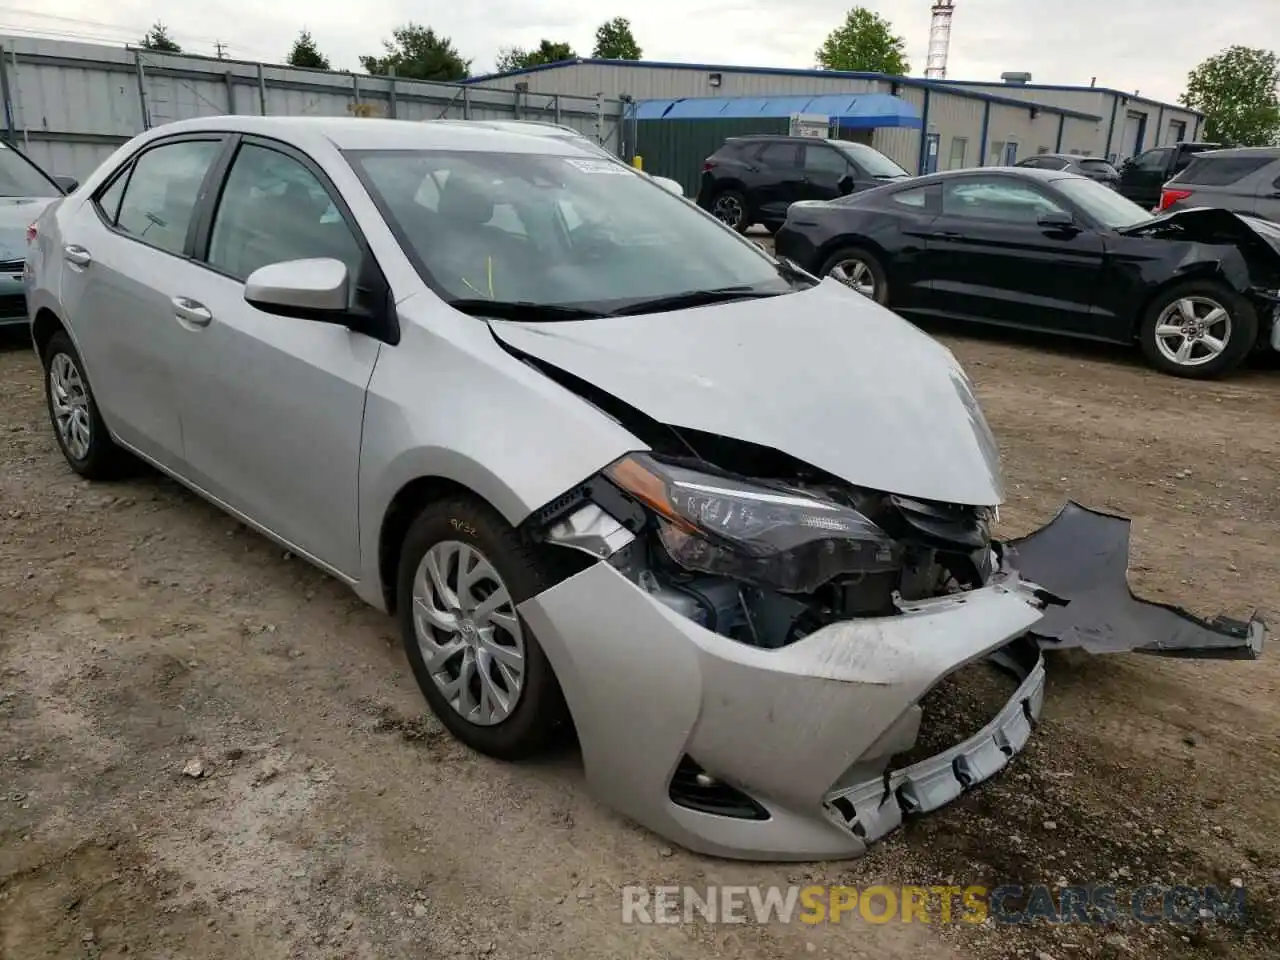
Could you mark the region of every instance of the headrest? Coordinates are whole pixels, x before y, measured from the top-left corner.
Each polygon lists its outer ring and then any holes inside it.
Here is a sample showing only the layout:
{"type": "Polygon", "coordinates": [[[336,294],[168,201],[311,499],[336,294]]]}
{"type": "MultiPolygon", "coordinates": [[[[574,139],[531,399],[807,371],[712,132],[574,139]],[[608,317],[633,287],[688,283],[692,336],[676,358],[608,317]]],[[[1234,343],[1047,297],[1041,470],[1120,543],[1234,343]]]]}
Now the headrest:
{"type": "Polygon", "coordinates": [[[479,226],[488,223],[493,216],[494,210],[494,201],[481,185],[453,171],[446,181],[438,205],[438,211],[440,215],[459,224],[479,226]]]}

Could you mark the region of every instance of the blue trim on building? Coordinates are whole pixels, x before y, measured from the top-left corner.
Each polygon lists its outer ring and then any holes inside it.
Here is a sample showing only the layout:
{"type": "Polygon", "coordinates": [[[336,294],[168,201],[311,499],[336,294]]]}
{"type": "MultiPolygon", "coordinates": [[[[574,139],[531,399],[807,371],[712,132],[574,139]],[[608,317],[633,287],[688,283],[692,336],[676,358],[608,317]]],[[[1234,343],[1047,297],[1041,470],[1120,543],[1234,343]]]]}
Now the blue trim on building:
{"type": "MultiPolygon", "coordinates": [[[[1089,86],[1026,83],[1015,86],[1024,89],[1042,90],[1048,92],[1061,92],[1100,93],[1126,99],[1135,103],[1169,108],[1197,116],[1204,116],[1200,112],[1178,104],[1173,104],[1142,97],[1132,93],[1112,88],[1089,86]]],[[[964,87],[969,86],[986,86],[999,85],[992,82],[965,80],[939,80],[934,83],[964,87]]]]}
{"type": "Polygon", "coordinates": [[[1110,123],[1104,155],[1104,159],[1110,161],[1112,156],[1112,145],[1115,125],[1120,98],[1116,97],[1113,101],[1110,123]]]}
{"type": "Polygon", "coordinates": [[[1065,123],[1066,116],[1060,116],[1056,141],[1055,152],[1057,153],[1061,153],[1063,144],[1065,123]]]}
{"type": "MultiPolygon", "coordinates": [[[[740,73],[795,77],[834,78],[892,83],[907,87],[944,92],[981,101],[1026,109],[1033,106],[1044,112],[1101,123],[1100,116],[1057,106],[965,88],[965,84],[982,85],[975,81],[939,81],[877,73],[728,65],[637,60],[629,61],[592,58],[579,58],[464,79],[462,84],[479,85],[497,79],[528,75],[576,64],[622,66],[649,69],[684,70],[711,73],[740,73]]],[[[1102,88],[1083,88],[1063,87],[1062,90],[1084,90],[1095,89],[1101,92],[1113,92],[1102,88]]]]}
{"type": "Polygon", "coordinates": [[[748,118],[760,117],[783,118],[796,114],[826,115],[831,122],[850,129],[871,129],[883,127],[917,128],[923,125],[914,105],[903,99],[882,93],[868,93],[855,95],[841,94],[764,97],[700,97],[638,101],[628,112],[628,118],[639,120],[677,119],[748,118]]]}
{"type": "Polygon", "coordinates": [[[1159,111],[1157,120],[1155,136],[1152,143],[1153,147],[1157,147],[1161,145],[1161,140],[1163,136],[1165,106],[1162,104],[1159,111]]]}
{"type": "Polygon", "coordinates": [[[978,166],[986,166],[989,130],[990,125],[991,103],[989,102],[985,105],[981,130],[980,151],[978,166]]]}
{"type": "Polygon", "coordinates": [[[926,172],[927,154],[929,139],[927,132],[930,105],[931,89],[927,88],[923,91],[923,101],[921,113],[921,128],[924,133],[920,139],[920,143],[918,163],[918,174],[922,175],[926,172]]]}

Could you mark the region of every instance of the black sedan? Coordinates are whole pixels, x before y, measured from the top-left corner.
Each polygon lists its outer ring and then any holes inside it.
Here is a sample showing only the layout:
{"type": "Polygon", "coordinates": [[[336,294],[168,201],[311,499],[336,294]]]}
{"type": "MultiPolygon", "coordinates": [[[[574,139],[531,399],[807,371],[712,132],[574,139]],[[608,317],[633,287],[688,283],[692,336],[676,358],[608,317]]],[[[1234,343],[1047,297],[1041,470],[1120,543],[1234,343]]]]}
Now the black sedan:
{"type": "Polygon", "coordinates": [[[817,275],[833,277],[911,319],[942,317],[1043,330],[1120,343],[1139,343],[1149,362],[1164,372],[1190,378],[1212,378],[1235,368],[1254,348],[1280,349],[1280,226],[1207,207],[1156,217],[1094,180],[1065,173],[1023,168],[984,168],[940,173],[830,201],[794,203],[776,237],[776,254],[817,275]]]}

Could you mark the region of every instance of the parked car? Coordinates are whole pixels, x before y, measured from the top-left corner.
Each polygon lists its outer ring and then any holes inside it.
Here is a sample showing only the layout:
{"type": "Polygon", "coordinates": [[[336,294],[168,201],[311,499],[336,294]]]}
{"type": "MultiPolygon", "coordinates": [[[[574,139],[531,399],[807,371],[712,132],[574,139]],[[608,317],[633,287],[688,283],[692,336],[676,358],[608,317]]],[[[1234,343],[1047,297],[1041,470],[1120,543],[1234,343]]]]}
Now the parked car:
{"type": "Polygon", "coordinates": [[[70,467],[90,480],[113,474],[135,454],[349,585],[370,604],[395,612],[411,668],[434,714],[462,743],[501,758],[528,756],[562,730],[577,730],[587,779],[604,800],[661,835],[700,851],[755,860],[854,857],[912,813],[933,810],[997,771],[1028,740],[1044,694],[1040,645],[1255,657],[1266,635],[1261,623],[1204,622],[1127,592],[1127,521],[1073,507],[1020,543],[1021,575],[989,528],[1003,493],[996,445],[964,373],[948,350],[873,302],[773,259],[702,211],[576,143],[465,127],[369,119],[229,116],[170,123],[134,138],[35,225],[29,293],[53,433],[70,467]],[[919,726],[921,697],[956,670],[987,655],[1019,677],[1016,692],[990,724],[936,756],[903,766],[919,726]],[[517,221],[509,231],[490,223],[499,206],[517,221]]]}
{"type": "Polygon", "coordinates": [[[26,324],[27,316],[23,279],[27,228],[46,206],[76,187],[76,182],[68,178],[54,178],[46,173],[19,150],[0,141],[0,327],[26,324]]]}
{"type": "Polygon", "coordinates": [[[758,222],[772,231],[780,226],[791,203],[802,200],[829,200],[890,181],[910,178],[906,170],[870,146],[843,140],[771,135],[731,137],[704,162],[696,203],[740,233],[758,222]]]}
{"type": "Polygon", "coordinates": [[[1254,347],[1280,349],[1275,315],[1280,296],[1280,229],[1263,221],[1216,210],[1193,210],[1153,219],[1145,210],[1092,180],[1071,174],[1014,167],[951,171],[871,191],[836,202],[795,204],[776,238],[776,251],[813,273],[838,278],[861,293],[911,318],[944,317],[1044,330],[1123,343],[1137,342],[1155,368],[1182,377],[1209,378],[1230,372],[1254,347]]]}
{"type": "Polygon", "coordinates": [[[1114,189],[1119,187],[1120,173],[1113,165],[1103,158],[1090,157],[1070,154],[1046,153],[1022,160],[1015,166],[1030,168],[1068,172],[1090,178],[1114,189]]]}
{"type": "MultiPolygon", "coordinates": [[[[460,120],[453,118],[444,118],[427,122],[475,124],[490,129],[547,137],[555,139],[568,139],[586,147],[601,156],[625,166],[622,160],[602,146],[572,127],[556,123],[532,120],[460,120]]],[[[644,174],[668,191],[679,196],[684,196],[684,188],[678,181],[665,177],[644,174]]]]}
{"type": "Polygon", "coordinates": [[[1190,164],[1196,155],[1206,151],[1221,148],[1222,144],[1206,142],[1182,142],[1152,149],[1124,161],[1120,170],[1121,177],[1118,189],[1122,195],[1149,210],[1158,204],[1163,185],[1190,164]]]}
{"type": "Polygon", "coordinates": [[[1280,222],[1280,147],[1243,148],[1206,152],[1196,156],[1188,167],[1165,184],[1158,207],[1160,211],[1175,211],[1204,206],[1210,206],[1280,222]]]}

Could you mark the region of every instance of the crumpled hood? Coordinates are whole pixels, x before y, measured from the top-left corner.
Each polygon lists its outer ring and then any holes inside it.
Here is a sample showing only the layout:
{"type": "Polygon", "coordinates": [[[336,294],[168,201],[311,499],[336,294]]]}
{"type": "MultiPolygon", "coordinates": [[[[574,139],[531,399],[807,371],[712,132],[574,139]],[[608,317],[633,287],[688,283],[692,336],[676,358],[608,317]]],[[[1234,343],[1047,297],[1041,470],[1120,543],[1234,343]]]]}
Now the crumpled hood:
{"type": "Polygon", "coordinates": [[[997,447],[967,378],[950,351],[896,315],[829,279],[811,289],[788,295],[657,314],[549,323],[489,321],[495,334],[508,347],[574,375],[661,422],[772,447],[858,486],[924,499],[970,505],[996,505],[1004,498],[997,447]]]}
{"type": "Polygon", "coordinates": [[[1266,259],[1273,269],[1280,271],[1280,225],[1259,218],[1222,209],[1205,207],[1188,209],[1161,215],[1117,232],[1132,236],[1150,236],[1209,244],[1236,244],[1256,252],[1266,259]]]}
{"type": "Polygon", "coordinates": [[[0,262],[24,260],[26,256],[26,231],[28,226],[39,217],[46,207],[60,198],[26,198],[0,197],[0,262]]]}

